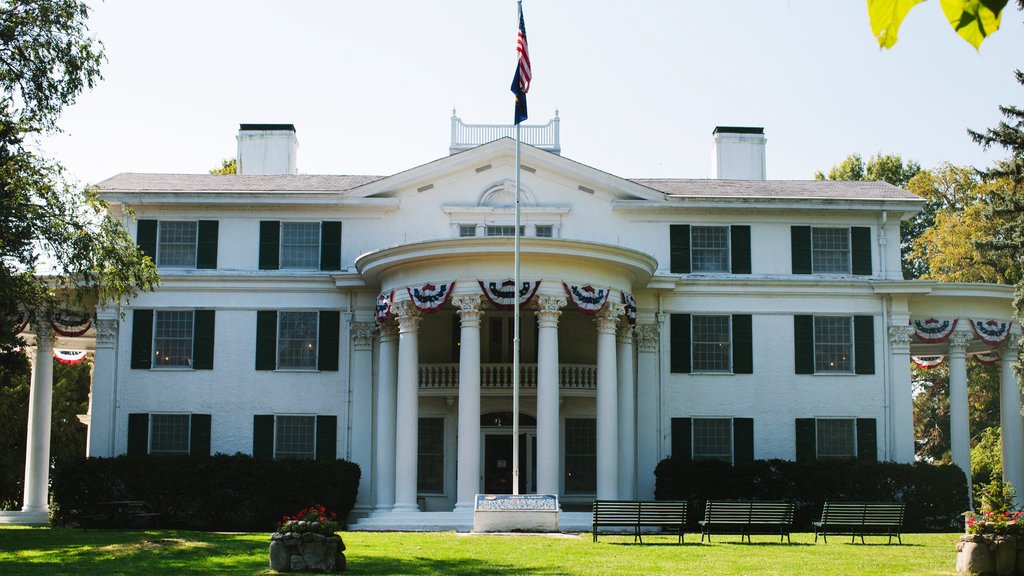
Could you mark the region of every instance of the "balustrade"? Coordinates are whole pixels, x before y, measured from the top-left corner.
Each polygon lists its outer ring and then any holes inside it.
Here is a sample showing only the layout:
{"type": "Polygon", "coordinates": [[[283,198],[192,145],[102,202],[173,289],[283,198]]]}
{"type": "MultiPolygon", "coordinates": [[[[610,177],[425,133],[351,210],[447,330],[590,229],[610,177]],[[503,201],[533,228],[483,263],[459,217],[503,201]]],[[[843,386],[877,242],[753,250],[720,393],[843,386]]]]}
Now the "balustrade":
{"type": "MultiPolygon", "coordinates": [[[[458,389],[459,375],[459,363],[442,363],[440,364],[421,364],[419,370],[419,387],[421,391],[453,391],[458,389]]],[[[596,366],[581,364],[560,364],[559,369],[560,388],[564,390],[596,390],[596,366]]],[[[499,390],[511,390],[513,382],[513,368],[511,364],[500,363],[498,364],[481,364],[481,389],[490,391],[499,390]]],[[[535,390],[537,385],[537,364],[520,364],[520,389],[525,390],[535,390]]]]}

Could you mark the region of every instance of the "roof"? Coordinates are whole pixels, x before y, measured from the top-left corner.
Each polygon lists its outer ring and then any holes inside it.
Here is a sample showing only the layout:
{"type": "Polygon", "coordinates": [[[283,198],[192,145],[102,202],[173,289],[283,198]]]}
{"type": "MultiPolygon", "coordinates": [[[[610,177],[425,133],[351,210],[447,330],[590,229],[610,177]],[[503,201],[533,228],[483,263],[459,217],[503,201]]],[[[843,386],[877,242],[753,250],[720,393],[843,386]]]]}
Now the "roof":
{"type": "Polygon", "coordinates": [[[880,181],[791,180],[769,180],[765,181],[749,180],[685,179],[629,179],[635,183],[662,192],[670,197],[687,198],[715,197],[732,198],[825,199],[850,200],[922,200],[919,196],[888,183],[880,181]]]}
{"type": "Polygon", "coordinates": [[[122,173],[101,182],[96,185],[102,190],[132,191],[193,192],[220,191],[253,192],[272,192],[281,191],[304,192],[319,192],[346,191],[380,179],[380,176],[362,175],[236,175],[123,173],[122,173]]]}

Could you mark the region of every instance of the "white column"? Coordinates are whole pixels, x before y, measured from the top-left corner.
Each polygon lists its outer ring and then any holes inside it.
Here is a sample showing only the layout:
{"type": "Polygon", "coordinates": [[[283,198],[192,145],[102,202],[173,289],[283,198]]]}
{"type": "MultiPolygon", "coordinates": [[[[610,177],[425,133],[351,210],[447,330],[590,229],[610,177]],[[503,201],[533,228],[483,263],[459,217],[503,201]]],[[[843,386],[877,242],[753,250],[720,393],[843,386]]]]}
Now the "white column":
{"type": "Polygon", "coordinates": [[[636,499],[635,411],[635,388],[633,366],[633,327],[623,315],[620,319],[617,333],[618,407],[619,459],[618,464],[619,468],[618,473],[619,499],[636,499]]]}
{"type": "Polygon", "coordinates": [[[393,324],[386,324],[379,327],[378,379],[377,394],[376,430],[375,511],[391,511],[395,503],[395,478],[396,393],[397,365],[397,326],[393,324]]]}
{"type": "Polygon", "coordinates": [[[111,457],[116,455],[114,442],[116,427],[115,417],[116,413],[117,370],[118,356],[118,329],[119,323],[117,310],[97,310],[97,319],[94,324],[96,333],[94,361],[91,388],[87,449],[87,455],[91,457],[111,457]]]}
{"type": "Polygon", "coordinates": [[[597,471],[596,486],[596,498],[601,499],[618,499],[618,439],[617,381],[616,356],[616,332],[617,318],[621,312],[621,306],[609,303],[595,318],[597,329],[597,367],[596,384],[597,402],[596,441],[597,445],[596,464],[597,471]]]}
{"type": "Polygon", "coordinates": [[[537,494],[558,494],[560,483],[560,396],[558,338],[558,322],[562,308],[568,303],[565,297],[542,295],[536,298],[535,302],[538,325],[537,412],[537,494]]]}
{"type": "Polygon", "coordinates": [[[366,514],[372,507],[372,431],[373,427],[372,394],[372,349],[374,322],[356,321],[349,316],[350,339],[352,343],[349,377],[349,387],[350,391],[347,442],[350,452],[349,459],[359,465],[362,470],[354,512],[366,514]]]}
{"type": "Polygon", "coordinates": [[[966,358],[966,350],[968,343],[973,337],[971,333],[966,331],[954,331],[949,339],[949,354],[948,358],[950,375],[950,427],[952,462],[963,470],[966,476],[969,498],[971,493],[971,470],[970,439],[966,358]]]}
{"type": "Polygon", "coordinates": [[[914,463],[915,457],[913,411],[913,391],[910,352],[910,344],[914,331],[913,326],[890,326],[888,330],[890,357],[889,367],[890,397],[890,412],[887,416],[892,430],[891,438],[885,438],[886,442],[892,441],[889,447],[889,460],[901,463],[914,463]]]}
{"type": "Polygon", "coordinates": [[[453,298],[453,304],[458,307],[458,314],[460,318],[459,370],[457,491],[456,512],[473,511],[476,494],[480,492],[480,397],[481,355],[480,329],[482,316],[480,295],[465,295],[453,298]]]}
{"type": "Polygon", "coordinates": [[[659,461],[659,424],[658,375],[659,369],[657,352],[659,333],[659,326],[655,323],[637,325],[635,333],[635,340],[638,351],[637,358],[637,419],[636,423],[637,483],[637,498],[642,499],[654,499],[655,485],[654,470],[659,461]]]}
{"type": "Polygon", "coordinates": [[[30,389],[24,489],[24,498],[22,512],[27,515],[48,515],[48,495],[50,442],[53,376],[53,351],[49,326],[43,322],[36,326],[36,344],[32,361],[32,380],[30,389]]]}
{"type": "Polygon", "coordinates": [[[414,512],[419,510],[417,502],[418,430],[418,391],[419,385],[418,331],[421,315],[412,303],[406,300],[396,303],[399,327],[397,393],[396,416],[395,511],[414,512]]]}
{"type": "Polygon", "coordinates": [[[1015,505],[1019,508],[1024,506],[1024,422],[1021,415],[1021,386],[1014,374],[1014,365],[1018,359],[1018,335],[1012,335],[1006,348],[1002,353],[1000,383],[1000,411],[1001,419],[1003,480],[1011,483],[1016,490],[1015,505]]]}

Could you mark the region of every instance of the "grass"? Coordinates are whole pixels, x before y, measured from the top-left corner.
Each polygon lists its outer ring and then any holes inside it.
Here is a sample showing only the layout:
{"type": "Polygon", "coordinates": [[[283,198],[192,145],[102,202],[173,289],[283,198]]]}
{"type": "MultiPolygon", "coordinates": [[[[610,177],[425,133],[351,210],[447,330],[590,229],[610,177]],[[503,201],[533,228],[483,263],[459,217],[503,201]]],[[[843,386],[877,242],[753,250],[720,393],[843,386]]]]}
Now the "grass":
{"type": "MultiPolygon", "coordinates": [[[[686,544],[677,546],[674,538],[665,536],[645,537],[646,544],[633,544],[630,537],[604,537],[595,545],[588,534],[566,538],[523,536],[462,535],[453,533],[344,533],[349,574],[552,575],[626,574],[704,574],[727,575],[755,574],[876,575],[954,575],[956,534],[905,534],[903,546],[886,546],[886,538],[868,537],[868,545],[851,545],[848,539],[831,537],[829,544],[814,543],[813,534],[793,534],[792,544],[780,544],[768,536],[754,537],[754,544],[741,544],[738,536],[716,536],[713,544],[699,543],[699,535],[687,534],[686,544]]],[[[269,534],[238,534],[179,531],[123,531],[1,527],[0,532],[0,574],[12,576],[57,575],[137,575],[152,576],[198,574],[274,574],[267,568],[269,534]]]]}

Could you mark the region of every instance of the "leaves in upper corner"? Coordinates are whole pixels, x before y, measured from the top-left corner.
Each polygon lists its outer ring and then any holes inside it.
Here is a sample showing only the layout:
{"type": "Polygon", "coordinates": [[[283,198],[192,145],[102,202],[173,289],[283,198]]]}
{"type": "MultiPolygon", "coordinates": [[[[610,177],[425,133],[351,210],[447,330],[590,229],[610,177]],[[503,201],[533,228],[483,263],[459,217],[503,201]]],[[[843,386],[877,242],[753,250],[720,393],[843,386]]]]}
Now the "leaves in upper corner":
{"type": "Polygon", "coordinates": [[[977,50],[985,38],[998,30],[1000,23],[1001,12],[1007,3],[1007,0],[939,0],[942,8],[953,29],[977,50]]]}
{"type": "Polygon", "coordinates": [[[881,48],[891,48],[896,42],[898,38],[898,30],[908,11],[924,0],[867,0],[868,11],[873,33],[877,39],[881,48]]]}

